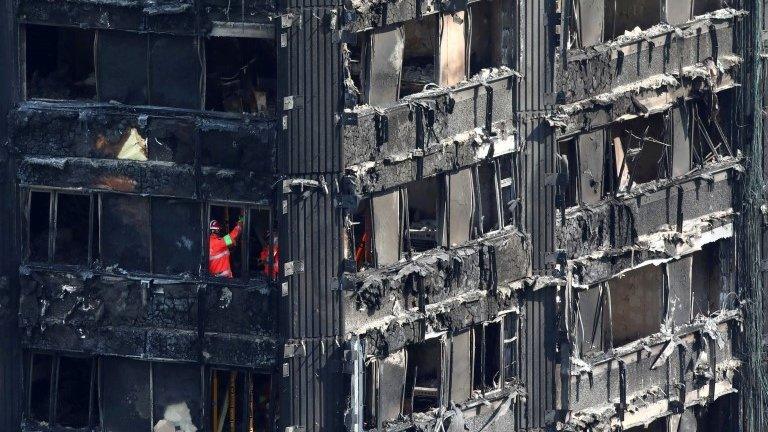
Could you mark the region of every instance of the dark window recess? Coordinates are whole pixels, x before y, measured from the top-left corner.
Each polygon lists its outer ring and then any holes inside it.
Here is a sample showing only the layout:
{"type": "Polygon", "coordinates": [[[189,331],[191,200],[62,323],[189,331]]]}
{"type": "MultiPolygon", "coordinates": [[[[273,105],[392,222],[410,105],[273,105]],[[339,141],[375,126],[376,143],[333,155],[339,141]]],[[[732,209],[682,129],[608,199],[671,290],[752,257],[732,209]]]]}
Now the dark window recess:
{"type": "Polygon", "coordinates": [[[169,198],[153,198],[151,203],[152,211],[153,273],[172,274],[184,273],[197,274],[199,268],[201,245],[200,231],[201,221],[201,205],[195,201],[169,198]]]}
{"type": "Polygon", "coordinates": [[[206,41],[206,110],[240,113],[273,113],[276,105],[276,49],[273,41],[264,39],[212,37],[206,41]]]}
{"type": "Polygon", "coordinates": [[[114,101],[131,105],[145,105],[149,103],[148,66],[148,43],[147,36],[142,34],[118,31],[103,31],[99,34],[96,53],[98,93],[100,101],[107,102],[114,101]]]}
{"type": "Polygon", "coordinates": [[[491,322],[493,323],[481,324],[475,327],[473,343],[474,361],[473,384],[473,389],[478,390],[491,390],[499,387],[501,383],[501,322],[491,322]]]}
{"type": "Polygon", "coordinates": [[[149,198],[129,195],[109,194],[102,194],[101,199],[101,209],[102,213],[100,238],[101,244],[100,252],[104,264],[108,266],[116,265],[125,270],[150,271],[150,231],[151,223],[149,198]]]}
{"type": "Polygon", "coordinates": [[[218,431],[246,432],[257,430],[271,430],[271,376],[264,374],[258,374],[241,371],[213,370],[211,376],[209,398],[210,396],[211,430],[218,431]]]}
{"type": "Polygon", "coordinates": [[[559,190],[562,197],[564,209],[578,205],[578,163],[576,146],[574,140],[568,140],[559,142],[559,173],[567,177],[567,185],[560,185],[559,190]]]}
{"type": "Polygon", "coordinates": [[[403,414],[409,414],[427,411],[439,407],[441,403],[441,390],[443,375],[443,345],[440,337],[407,347],[407,368],[405,396],[403,406],[403,414]]]}
{"type": "Polygon", "coordinates": [[[102,393],[102,399],[101,412],[104,430],[117,432],[142,431],[152,430],[151,420],[152,414],[150,368],[149,362],[117,357],[102,357],[100,361],[100,379],[102,383],[110,383],[102,393]]]}
{"type": "Polygon", "coordinates": [[[503,356],[502,361],[503,375],[505,382],[510,382],[518,377],[518,316],[514,314],[506,314],[503,319],[503,356]]]}
{"type": "Polygon", "coordinates": [[[621,346],[659,332],[660,330],[663,311],[662,305],[663,273],[662,268],[652,265],[648,265],[625,273],[622,277],[612,279],[607,282],[610,292],[610,310],[612,321],[612,337],[613,347],[621,346]]]}
{"type": "Polygon", "coordinates": [[[477,187],[479,191],[478,195],[479,205],[482,215],[479,223],[482,233],[486,233],[500,229],[499,222],[499,211],[497,189],[497,185],[494,165],[490,163],[484,163],[477,166],[477,187]]]}
{"type": "Polygon", "coordinates": [[[28,413],[29,417],[35,420],[48,422],[50,419],[50,402],[53,380],[53,370],[54,360],[53,356],[44,354],[31,354],[31,368],[29,382],[29,404],[28,413]]]}
{"type": "Polygon", "coordinates": [[[501,205],[504,226],[517,225],[520,220],[520,202],[518,193],[518,186],[520,183],[520,172],[518,163],[518,159],[516,155],[509,154],[500,157],[498,160],[498,165],[501,205]]]}
{"type": "Polygon", "coordinates": [[[569,12],[568,34],[566,42],[568,48],[579,48],[586,47],[602,43],[605,32],[605,18],[606,0],[575,0],[571,3],[572,8],[569,12]]]}
{"type": "Polygon", "coordinates": [[[627,31],[631,31],[638,27],[643,30],[647,29],[662,21],[661,4],[659,0],[605,0],[605,22],[606,40],[615,38],[622,35],[627,31]]]}
{"type": "MultiPolygon", "coordinates": [[[[240,207],[231,207],[212,205],[209,210],[209,216],[208,225],[211,221],[216,220],[220,227],[219,237],[223,238],[228,234],[234,242],[228,247],[230,264],[231,270],[234,278],[241,278],[245,276],[245,262],[247,247],[247,241],[242,230],[235,232],[239,219],[242,214],[245,218],[245,209],[240,207]]],[[[206,256],[210,256],[210,237],[208,238],[209,252],[206,256]]],[[[214,235],[209,232],[210,236],[214,235]]]]}
{"type": "Polygon", "coordinates": [[[88,358],[61,357],[59,361],[58,374],[58,387],[57,391],[58,403],[56,412],[57,424],[74,428],[81,428],[88,427],[90,422],[91,403],[92,397],[96,393],[92,387],[93,360],[88,358]]]}
{"type": "Polygon", "coordinates": [[[349,68],[345,73],[345,78],[351,81],[357,91],[350,89],[345,96],[347,105],[352,106],[365,101],[360,99],[360,93],[363,89],[363,78],[366,69],[365,58],[365,53],[366,47],[362,42],[368,38],[359,33],[352,33],[350,36],[351,40],[346,45],[348,60],[349,68]]]}
{"type": "Polygon", "coordinates": [[[605,319],[608,310],[606,306],[607,290],[602,286],[598,286],[577,293],[575,297],[576,307],[576,332],[578,343],[576,347],[581,355],[597,352],[602,352],[606,349],[604,335],[605,319]]]}
{"type": "Polygon", "coordinates": [[[154,105],[180,108],[201,109],[201,84],[200,77],[202,68],[201,59],[201,50],[195,37],[159,35],[151,35],[149,39],[149,75],[150,83],[149,94],[150,104],[154,105]]]}
{"type": "Polygon", "coordinates": [[[733,296],[728,294],[732,292],[732,257],[731,253],[732,243],[726,239],[719,242],[708,244],[692,255],[692,276],[691,274],[693,316],[702,315],[706,316],[725,307],[733,307],[726,302],[733,301],[733,296]]]}
{"type": "Polygon", "coordinates": [[[26,78],[27,96],[31,98],[54,99],[96,99],[96,83],[93,54],[94,50],[94,31],[69,28],[35,25],[27,25],[25,29],[26,39],[26,78]]]}
{"type": "Polygon", "coordinates": [[[374,430],[378,428],[378,399],[380,397],[377,384],[378,370],[378,361],[372,361],[365,366],[365,384],[363,408],[363,414],[364,430],[374,430]]]}
{"type": "Polygon", "coordinates": [[[500,0],[493,0],[474,3],[470,7],[471,42],[470,49],[470,75],[473,76],[483,69],[501,66],[503,62],[501,56],[502,48],[502,13],[500,0]]]}
{"type": "Polygon", "coordinates": [[[438,210],[441,194],[442,177],[433,177],[412,183],[407,186],[408,217],[409,227],[405,244],[410,250],[419,252],[435,248],[438,244],[443,212],[438,210]]]}
{"type": "Polygon", "coordinates": [[[350,240],[353,246],[351,250],[353,255],[357,270],[361,270],[374,266],[374,247],[372,211],[369,198],[359,202],[357,210],[352,216],[352,228],[349,234],[350,240]]]}
{"type": "Polygon", "coordinates": [[[403,25],[405,43],[403,55],[400,97],[421,92],[428,83],[437,83],[437,54],[439,43],[439,33],[438,19],[440,18],[436,13],[417,20],[408,21],[403,25]]]}
{"type": "Polygon", "coordinates": [[[157,362],[152,364],[152,374],[153,408],[155,425],[153,430],[181,430],[175,426],[179,426],[183,429],[184,425],[192,424],[198,427],[202,424],[200,415],[202,406],[201,393],[201,370],[199,365],[161,363],[157,362]]]}
{"type": "Polygon", "coordinates": [[[254,276],[276,277],[277,273],[277,256],[279,253],[279,246],[276,241],[277,237],[272,234],[276,231],[271,226],[271,217],[269,207],[256,208],[250,209],[248,242],[249,252],[249,275],[254,276]]]}
{"type": "Polygon", "coordinates": [[[612,131],[615,173],[614,189],[620,191],[630,189],[633,184],[639,184],[667,178],[671,170],[671,148],[668,131],[668,122],[663,115],[659,114],[646,118],[640,118],[615,125],[612,131]]]}
{"type": "Polygon", "coordinates": [[[101,260],[100,249],[100,195],[93,195],[91,198],[92,203],[91,208],[91,219],[92,223],[90,228],[91,234],[91,255],[90,259],[93,261],[101,260]]]}
{"type": "Polygon", "coordinates": [[[89,238],[91,206],[91,197],[87,195],[57,193],[56,212],[55,262],[65,264],[84,264],[88,262],[89,248],[89,238]]]}
{"type": "Polygon", "coordinates": [[[48,261],[49,255],[51,208],[51,193],[32,191],[30,197],[28,218],[29,252],[29,260],[33,262],[44,262],[48,261]]]}

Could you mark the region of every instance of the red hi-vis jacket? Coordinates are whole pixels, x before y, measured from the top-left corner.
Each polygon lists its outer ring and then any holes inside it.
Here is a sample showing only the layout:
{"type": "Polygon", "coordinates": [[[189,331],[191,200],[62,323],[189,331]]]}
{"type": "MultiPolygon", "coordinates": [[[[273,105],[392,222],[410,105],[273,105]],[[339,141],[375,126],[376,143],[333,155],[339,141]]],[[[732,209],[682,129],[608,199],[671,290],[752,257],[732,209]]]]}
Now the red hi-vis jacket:
{"type": "Polygon", "coordinates": [[[241,232],[242,226],[238,223],[230,233],[222,237],[211,234],[209,240],[209,273],[214,276],[233,278],[230,261],[230,256],[229,247],[235,243],[241,232]]]}

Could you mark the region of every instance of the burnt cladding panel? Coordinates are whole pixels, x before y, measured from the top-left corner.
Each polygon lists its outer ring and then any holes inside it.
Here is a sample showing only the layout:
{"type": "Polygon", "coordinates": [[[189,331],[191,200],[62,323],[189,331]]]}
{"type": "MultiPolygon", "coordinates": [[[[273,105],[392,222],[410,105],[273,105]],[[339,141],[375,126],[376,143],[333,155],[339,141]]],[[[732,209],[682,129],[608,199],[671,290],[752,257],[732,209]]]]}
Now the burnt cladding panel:
{"type": "Polygon", "coordinates": [[[521,143],[524,147],[523,162],[523,210],[524,230],[531,238],[533,247],[532,254],[532,265],[534,272],[542,272],[546,270],[549,257],[554,251],[554,230],[556,211],[554,198],[555,194],[553,179],[556,171],[555,162],[555,146],[553,130],[543,119],[521,117],[518,122],[521,143]]]}
{"type": "Polygon", "coordinates": [[[554,105],[554,96],[553,92],[554,80],[553,68],[554,56],[551,16],[553,0],[521,0],[518,5],[518,20],[519,30],[518,41],[519,59],[522,63],[515,68],[524,75],[519,85],[517,106],[520,111],[529,111],[545,109],[554,105]]]}
{"type": "Polygon", "coordinates": [[[524,303],[524,313],[521,339],[521,370],[520,377],[526,387],[528,397],[525,403],[520,406],[518,415],[519,429],[526,429],[544,428],[546,415],[555,409],[556,386],[557,374],[555,361],[556,325],[556,316],[555,305],[556,287],[550,286],[534,291],[527,291],[524,303]]]}
{"type": "MultiPolygon", "coordinates": [[[[303,263],[304,270],[286,278],[290,287],[287,305],[288,311],[282,315],[288,321],[285,327],[288,338],[306,338],[338,335],[341,331],[340,305],[341,299],[338,288],[338,277],[341,259],[341,236],[342,222],[340,209],[334,205],[334,197],[319,190],[315,190],[305,197],[300,193],[285,194],[283,199],[288,200],[288,213],[283,215],[280,238],[288,241],[281,247],[281,260],[303,263]]],[[[326,180],[331,185],[333,180],[327,175],[326,180]]]]}
{"type": "Polygon", "coordinates": [[[340,97],[341,63],[340,44],[335,40],[331,24],[335,19],[331,9],[307,8],[296,16],[291,27],[280,31],[287,34],[287,46],[278,50],[278,61],[281,75],[278,108],[285,108],[284,97],[293,97],[293,108],[283,111],[282,115],[287,116],[287,124],[280,135],[284,143],[280,147],[279,167],[284,173],[336,172],[340,170],[341,129],[336,117],[342,106],[340,97]]]}
{"type": "Polygon", "coordinates": [[[305,345],[306,355],[292,357],[284,361],[288,364],[289,376],[281,381],[281,419],[291,426],[303,426],[304,432],[321,432],[344,431],[342,404],[344,400],[343,396],[347,391],[344,383],[348,378],[341,374],[343,351],[333,338],[323,338],[317,340],[307,341],[305,345]]]}
{"type": "MultiPolygon", "coordinates": [[[[16,224],[9,222],[16,220],[15,211],[18,202],[13,179],[15,175],[14,164],[6,159],[4,147],[0,152],[0,275],[8,283],[0,284],[0,383],[21,383],[19,336],[17,312],[18,277],[12,277],[18,274],[19,248],[15,239],[19,238],[16,224]]],[[[19,81],[16,77],[17,66],[16,62],[17,44],[15,17],[13,10],[14,1],[0,2],[0,70],[0,136],[0,142],[5,143],[8,137],[7,120],[9,111],[17,99],[19,81]]],[[[21,385],[0,385],[0,430],[7,431],[17,430],[20,423],[21,385]]]]}

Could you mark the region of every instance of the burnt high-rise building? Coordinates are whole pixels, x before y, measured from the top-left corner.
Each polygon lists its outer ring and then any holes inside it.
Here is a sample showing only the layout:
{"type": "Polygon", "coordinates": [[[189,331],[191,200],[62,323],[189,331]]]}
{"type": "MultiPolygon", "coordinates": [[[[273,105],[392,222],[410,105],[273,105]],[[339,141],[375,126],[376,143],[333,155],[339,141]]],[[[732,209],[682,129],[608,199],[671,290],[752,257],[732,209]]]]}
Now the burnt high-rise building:
{"type": "Polygon", "coordinates": [[[763,157],[768,16],[761,0],[5,0],[0,5],[0,432],[181,432],[552,431],[757,432],[767,430],[762,275],[768,268],[763,157]]]}

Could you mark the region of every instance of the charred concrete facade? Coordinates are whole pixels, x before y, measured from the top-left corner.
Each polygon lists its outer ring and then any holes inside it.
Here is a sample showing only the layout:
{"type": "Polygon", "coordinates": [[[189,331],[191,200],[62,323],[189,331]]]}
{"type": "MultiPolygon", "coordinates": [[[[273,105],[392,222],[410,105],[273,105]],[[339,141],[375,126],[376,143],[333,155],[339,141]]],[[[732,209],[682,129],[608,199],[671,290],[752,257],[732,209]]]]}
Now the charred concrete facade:
{"type": "Polygon", "coordinates": [[[268,1],[172,0],[16,0],[0,5],[0,140],[0,271],[0,429],[11,431],[479,431],[758,431],[766,428],[763,377],[763,172],[763,50],[764,6],[761,1],[667,0],[268,1]],[[244,230],[230,251],[232,279],[209,273],[209,220],[232,229],[241,217],[244,230]]]}

